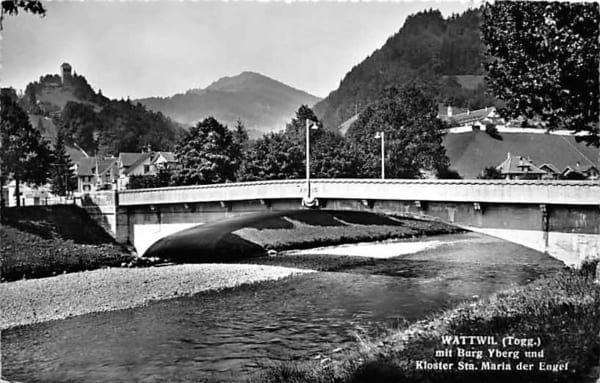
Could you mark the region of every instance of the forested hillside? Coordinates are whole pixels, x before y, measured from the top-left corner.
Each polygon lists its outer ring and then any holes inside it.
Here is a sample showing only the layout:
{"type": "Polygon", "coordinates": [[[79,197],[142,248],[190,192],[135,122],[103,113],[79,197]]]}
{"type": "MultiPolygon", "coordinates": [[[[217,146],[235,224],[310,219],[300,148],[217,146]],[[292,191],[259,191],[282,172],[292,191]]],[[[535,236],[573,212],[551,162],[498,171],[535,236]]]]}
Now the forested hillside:
{"type": "Polygon", "coordinates": [[[375,100],[384,89],[392,86],[401,87],[412,81],[424,87],[437,102],[445,102],[461,107],[479,108],[488,105],[496,105],[497,101],[485,95],[485,85],[483,81],[484,70],[482,64],[484,57],[484,46],[480,36],[481,10],[469,10],[461,15],[454,15],[445,20],[439,10],[428,10],[408,17],[399,32],[389,38],[385,44],[346,74],[338,89],[332,92],[323,100],[315,105],[315,112],[323,121],[327,128],[334,129],[375,100]]]}
{"type": "MultiPolygon", "coordinates": [[[[47,121],[43,126],[52,125],[55,131],[48,135],[54,136],[58,133],[63,134],[66,143],[70,146],[75,144],[85,150],[88,154],[115,155],[122,151],[137,152],[149,146],[155,150],[171,150],[184,129],[164,115],[150,111],[140,104],[127,100],[112,100],[102,95],[101,91],[96,92],[82,75],[70,74],[66,78],[53,74],[49,74],[40,77],[39,81],[29,83],[19,103],[28,113],[32,121],[47,121]]],[[[32,126],[40,128],[40,124],[36,123],[32,126]]]]}

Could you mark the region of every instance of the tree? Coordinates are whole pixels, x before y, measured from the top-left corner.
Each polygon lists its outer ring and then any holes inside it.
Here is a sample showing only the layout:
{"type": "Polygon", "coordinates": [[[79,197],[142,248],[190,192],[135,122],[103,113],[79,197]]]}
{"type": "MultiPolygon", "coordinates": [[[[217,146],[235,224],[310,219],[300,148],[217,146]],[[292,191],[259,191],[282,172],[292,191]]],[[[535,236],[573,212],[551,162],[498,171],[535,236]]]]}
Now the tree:
{"type": "Polygon", "coordinates": [[[231,153],[234,163],[234,167],[235,179],[237,180],[243,176],[239,172],[245,157],[246,157],[249,144],[249,138],[248,133],[242,121],[238,119],[236,123],[236,126],[233,132],[231,153]]]}
{"type": "Polygon", "coordinates": [[[362,160],[363,165],[358,171],[357,176],[374,178],[380,176],[380,141],[375,138],[376,132],[381,131],[385,132],[386,175],[390,178],[418,178],[422,176],[422,171],[431,171],[439,173],[448,169],[448,161],[442,141],[446,125],[436,117],[437,112],[435,103],[424,95],[420,89],[412,84],[401,89],[391,88],[384,92],[380,99],[366,108],[355,123],[349,129],[347,135],[356,153],[362,160]]]}
{"type": "Polygon", "coordinates": [[[532,119],[537,119],[548,129],[569,129],[576,133],[583,132],[577,139],[600,147],[599,112],[600,108],[599,89],[599,63],[600,9],[598,3],[534,2],[518,2],[500,1],[484,6],[484,21],[481,27],[484,41],[488,47],[486,68],[489,88],[492,94],[506,102],[506,108],[501,112],[507,117],[523,116],[532,119]]]}
{"type": "Polygon", "coordinates": [[[297,145],[283,132],[265,134],[250,145],[239,172],[239,181],[246,181],[265,180],[278,179],[296,179],[304,177],[304,152],[302,148],[297,145]]]}
{"type": "Polygon", "coordinates": [[[165,187],[170,185],[171,181],[171,173],[166,169],[160,169],[157,174],[153,175],[134,175],[130,176],[129,182],[127,186],[128,189],[135,189],[154,188],[165,187]]]}
{"type": "Polygon", "coordinates": [[[503,179],[502,173],[496,167],[492,166],[489,166],[484,168],[484,169],[481,173],[477,178],[480,179],[503,179]]]}
{"type": "Polygon", "coordinates": [[[43,5],[41,1],[37,0],[2,0],[0,10],[0,31],[3,30],[3,22],[5,14],[12,15],[17,15],[20,10],[34,14],[37,14],[41,16],[45,16],[46,10],[43,5]]]}
{"type": "MultiPolygon", "coordinates": [[[[356,173],[356,169],[358,166],[358,158],[354,155],[348,143],[339,133],[324,129],[322,123],[317,117],[311,108],[306,105],[301,105],[297,111],[295,116],[290,123],[286,125],[285,133],[289,138],[292,144],[304,150],[306,143],[306,121],[309,120],[315,123],[318,128],[309,130],[310,138],[310,155],[311,177],[320,178],[332,178],[353,177],[356,173]]],[[[305,164],[305,157],[301,162],[305,164]]]]}
{"type": "Polygon", "coordinates": [[[298,109],[294,118],[287,124],[284,132],[268,134],[257,140],[249,147],[246,158],[243,162],[239,173],[242,180],[291,179],[304,178],[306,174],[305,161],[306,120],[314,121],[318,128],[309,130],[311,144],[310,157],[311,177],[324,178],[330,178],[351,177],[355,175],[359,160],[354,154],[347,142],[341,135],[324,129],[314,113],[308,106],[302,105],[298,109]]]}
{"type": "Polygon", "coordinates": [[[63,139],[69,144],[76,143],[88,153],[96,153],[98,147],[98,143],[95,135],[101,130],[102,125],[94,109],[91,105],[69,101],[65,105],[61,113],[59,125],[59,133],[63,135],[63,139]]]}
{"type": "Polygon", "coordinates": [[[0,187],[10,178],[15,180],[15,193],[17,206],[20,206],[20,183],[25,182],[39,185],[45,183],[48,177],[48,167],[51,160],[50,150],[38,131],[31,126],[27,115],[18,104],[15,92],[11,89],[1,89],[0,94],[0,109],[1,145],[2,149],[0,153],[1,178],[0,187]]]}
{"type": "Polygon", "coordinates": [[[177,145],[175,151],[175,155],[178,161],[182,166],[174,176],[174,184],[179,185],[189,185],[219,183],[235,180],[235,167],[236,163],[232,155],[233,139],[233,134],[227,127],[221,124],[213,117],[208,117],[191,129],[177,145]]]}
{"type": "Polygon", "coordinates": [[[71,191],[76,189],[76,177],[72,170],[73,164],[66,150],[63,135],[58,134],[55,142],[53,154],[53,161],[51,164],[50,172],[52,191],[55,195],[66,196],[71,191]]]}

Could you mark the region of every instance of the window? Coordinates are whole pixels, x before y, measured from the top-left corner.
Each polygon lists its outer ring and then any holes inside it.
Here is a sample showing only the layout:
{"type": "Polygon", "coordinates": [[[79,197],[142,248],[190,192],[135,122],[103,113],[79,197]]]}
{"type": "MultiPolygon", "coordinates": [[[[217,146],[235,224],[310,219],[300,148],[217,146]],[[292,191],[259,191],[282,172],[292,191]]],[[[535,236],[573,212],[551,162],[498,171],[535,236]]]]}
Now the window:
{"type": "Polygon", "coordinates": [[[144,165],[144,174],[149,173],[150,171],[150,165],[144,165]]]}

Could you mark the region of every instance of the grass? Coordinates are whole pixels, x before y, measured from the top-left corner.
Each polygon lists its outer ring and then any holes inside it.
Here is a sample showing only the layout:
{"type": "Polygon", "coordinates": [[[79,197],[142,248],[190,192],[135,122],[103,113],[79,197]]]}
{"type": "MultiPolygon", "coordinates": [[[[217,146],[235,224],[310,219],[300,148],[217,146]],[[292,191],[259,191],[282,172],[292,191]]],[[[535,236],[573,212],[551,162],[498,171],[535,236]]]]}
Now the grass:
{"type": "Polygon", "coordinates": [[[2,255],[0,272],[1,280],[8,281],[26,278],[44,277],[66,272],[71,272],[94,269],[106,266],[118,266],[124,262],[130,262],[134,258],[107,233],[89,217],[85,211],[77,206],[63,205],[14,208],[2,209],[2,224],[0,250],[2,255]]]}
{"type": "MultiPolygon", "coordinates": [[[[269,367],[251,379],[250,382],[312,382],[316,383],[401,382],[573,382],[585,380],[591,369],[600,363],[600,285],[594,282],[596,266],[590,265],[578,270],[564,270],[552,276],[543,278],[517,289],[500,293],[475,303],[464,303],[454,309],[437,314],[425,321],[390,329],[384,334],[374,338],[357,337],[356,348],[339,356],[331,355],[331,359],[325,363],[321,361],[291,362],[269,367]],[[484,353],[482,359],[470,358],[434,358],[435,350],[451,347],[440,344],[443,335],[488,335],[500,339],[508,335],[527,338],[540,338],[541,346],[533,350],[544,350],[543,361],[548,363],[569,362],[567,372],[516,371],[479,371],[475,372],[416,370],[416,360],[455,362],[455,366],[458,361],[473,362],[478,366],[485,360],[499,362],[507,359],[489,358],[484,353]]],[[[513,366],[520,361],[538,363],[538,359],[524,359],[522,355],[519,360],[512,362],[513,366]]],[[[466,348],[485,350],[490,347],[462,346],[466,348]]],[[[509,346],[506,350],[524,350],[509,346]]]]}
{"type": "MultiPolygon", "coordinates": [[[[247,227],[232,232],[247,241],[254,243],[266,249],[280,251],[284,250],[310,248],[341,244],[364,242],[373,242],[391,239],[408,238],[430,235],[447,234],[461,232],[462,230],[440,222],[398,218],[377,214],[348,211],[349,212],[309,212],[312,214],[300,215],[296,214],[279,219],[292,225],[275,229],[247,227]]],[[[269,227],[274,227],[273,223],[269,227]]]]}

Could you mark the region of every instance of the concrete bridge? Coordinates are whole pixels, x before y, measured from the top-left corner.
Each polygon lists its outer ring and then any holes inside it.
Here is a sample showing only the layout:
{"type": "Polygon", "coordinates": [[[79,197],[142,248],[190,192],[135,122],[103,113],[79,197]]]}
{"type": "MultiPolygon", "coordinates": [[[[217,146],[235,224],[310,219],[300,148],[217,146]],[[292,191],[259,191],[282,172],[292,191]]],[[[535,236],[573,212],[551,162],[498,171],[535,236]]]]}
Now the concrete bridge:
{"type": "MultiPolygon", "coordinates": [[[[495,236],[545,252],[569,264],[577,264],[586,257],[597,257],[600,253],[600,183],[587,181],[518,181],[496,180],[390,180],[368,179],[311,179],[310,195],[318,201],[318,208],[362,210],[433,217],[476,231],[495,236]]],[[[95,206],[95,214],[101,216],[119,241],[132,243],[141,253],[155,241],[174,232],[196,225],[224,218],[253,212],[303,208],[302,202],[307,193],[306,180],[284,180],[120,191],[112,197],[113,203],[95,206]]]]}

